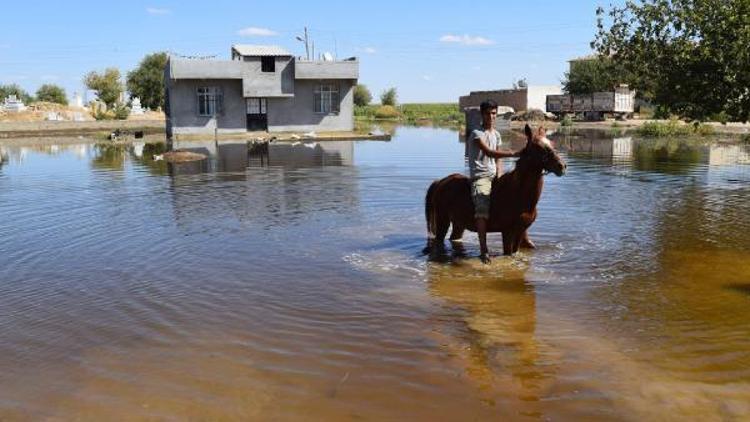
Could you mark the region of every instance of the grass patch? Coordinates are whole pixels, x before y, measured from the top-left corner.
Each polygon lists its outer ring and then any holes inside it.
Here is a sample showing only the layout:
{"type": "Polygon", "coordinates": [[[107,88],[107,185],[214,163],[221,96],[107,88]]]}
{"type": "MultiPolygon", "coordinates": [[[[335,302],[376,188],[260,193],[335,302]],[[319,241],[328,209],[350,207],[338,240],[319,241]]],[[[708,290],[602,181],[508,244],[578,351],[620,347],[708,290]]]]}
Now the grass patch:
{"type": "Polygon", "coordinates": [[[621,136],[623,132],[623,130],[622,125],[621,125],[616,121],[614,121],[611,125],[610,132],[611,136],[616,137],[621,136]]]}
{"type": "Polygon", "coordinates": [[[460,124],[464,122],[464,114],[459,108],[457,103],[412,103],[410,104],[403,104],[395,107],[374,105],[355,107],[354,112],[355,118],[362,120],[373,120],[382,119],[395,120],[412,123],[423,121],[427,121],[435,123],[456,123],[460,124]]]}
{"type": "Polygon", "coordinates": [[[560,122],[560,126],[563,127],[573,127],[574,123],[574,122],[571,116],[566,114],[560,122]]]}
{"type": "Polygon", "coordinates": [[[645,137],[661,137],[684,136],[691,135],[692,130],[689,126],[681,124],[678,120],[671,120],[667,122],[653,121],[646,122],[638,128],[638,134],[645,137]]]}

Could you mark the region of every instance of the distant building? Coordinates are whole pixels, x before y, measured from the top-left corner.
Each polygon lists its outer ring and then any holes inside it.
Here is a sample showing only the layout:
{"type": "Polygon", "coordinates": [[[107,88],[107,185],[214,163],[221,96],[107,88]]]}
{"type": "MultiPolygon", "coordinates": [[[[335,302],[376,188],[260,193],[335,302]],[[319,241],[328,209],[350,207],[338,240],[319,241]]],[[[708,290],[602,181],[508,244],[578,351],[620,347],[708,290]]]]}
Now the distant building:
{"type": "Polygon", "coordinates": [[[233,45],[231,51],[231,60],[195,59],[170,56],[165,69],[165,109],[168,136],[184,134],[221,133],[239,133],[247,131],[353,131],[353,92],[358,78],[359,64],[356,58],[337,61],[330,60],[310,61],[295,57],[281,48],[273,46],[245,45],[233,45]]]}
{"type": "Polygon", "coordinates": [[[479,106],[482,101],[489,99],[494,100],[499,106],[512,107],[516,112],[534,109],[542,110],[546,112],[546,99],[547,95],[557,95],[562,94],[562,86],[540,86],[528,86],[523,88],[485,91],[472,91],[469,95],[460,97],[459,102],[459,106],[463,109],[479,106]]]}

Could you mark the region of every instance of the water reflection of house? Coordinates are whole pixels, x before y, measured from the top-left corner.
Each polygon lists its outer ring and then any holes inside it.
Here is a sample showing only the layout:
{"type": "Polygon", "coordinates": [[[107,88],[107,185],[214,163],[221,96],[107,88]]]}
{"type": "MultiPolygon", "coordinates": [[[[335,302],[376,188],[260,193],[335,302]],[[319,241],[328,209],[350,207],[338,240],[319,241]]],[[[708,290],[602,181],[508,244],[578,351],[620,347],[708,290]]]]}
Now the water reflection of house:
{"type": "Polygon", "coordinates": [[[179,148],[200,149],[209,154],[209,159],[190,163],[169,164],[172,186],[173,210],[177,224],[208,224],[212,221],[237,221],[262,227],[283,224],[323,210],[329,211],[337,206],[350,207],[357,205],[359,196],[356,170],[353,166],[353,142],[343,141],[327,141],[322,143],[308,142],[259,144],[247,143],[180,143],[179,148]],[[332,171],[321,171],[322,167],[332,168],[332,171]]]}

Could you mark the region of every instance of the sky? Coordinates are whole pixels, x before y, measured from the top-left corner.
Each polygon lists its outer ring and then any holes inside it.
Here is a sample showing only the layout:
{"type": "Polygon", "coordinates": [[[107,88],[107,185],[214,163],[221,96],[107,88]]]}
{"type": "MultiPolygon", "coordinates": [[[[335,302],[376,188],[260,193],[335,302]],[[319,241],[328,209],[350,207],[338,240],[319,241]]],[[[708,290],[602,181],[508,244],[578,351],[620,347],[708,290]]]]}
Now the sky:
{"type": "Polygon", "coordinates": [[[515,79],[526,78],[530,85],[559,85],[570,59],[589,54],[596,23],[595,9],[599,5],[608,6],[610,1],[577,0],[483,1],[451,2],[451,6],[435,1],[380,0],[376,2],[334,1],[229,1],[225,0],[73,1],[26,0],[3,4],[3,23],[0,29],[0,84],[17,83],[33,94],[41,84],[54,83],[65,88],[69,97],[75,92],[83,92],[82,77],[89,71],[115,67],[125,74],[136,67],[144,55],[161,50],[189,56],[213,56],[229,60],[231,44],[279,45],[298,56],[304,55],[304,44],[295,39],[307,25],[317,53],[330,52],[340,58],[356,56],[360,59],[360,82],[368,86],[375,98],[388,87],[397,87],[399,102],[454,102],[471,91],[509,88],[515,79]]]}

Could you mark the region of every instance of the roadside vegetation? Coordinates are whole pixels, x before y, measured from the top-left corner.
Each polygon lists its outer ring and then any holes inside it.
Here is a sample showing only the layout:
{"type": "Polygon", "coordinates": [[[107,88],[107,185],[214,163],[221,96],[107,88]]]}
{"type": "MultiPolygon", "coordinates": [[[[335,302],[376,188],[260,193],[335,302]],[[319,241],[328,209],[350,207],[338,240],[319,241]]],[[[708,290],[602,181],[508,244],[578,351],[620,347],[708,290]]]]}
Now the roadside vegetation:
{"type": "Polygon", "coordinates": [[[652,121],[646,122],[637,129],[638,134],[645,137],[672,137],[695,136],[710,136],[715,134],[715,130],[713,126],[704,123],[684,124],[676,119],[672,119],[666,122],[658,121],[652,121]]]}

